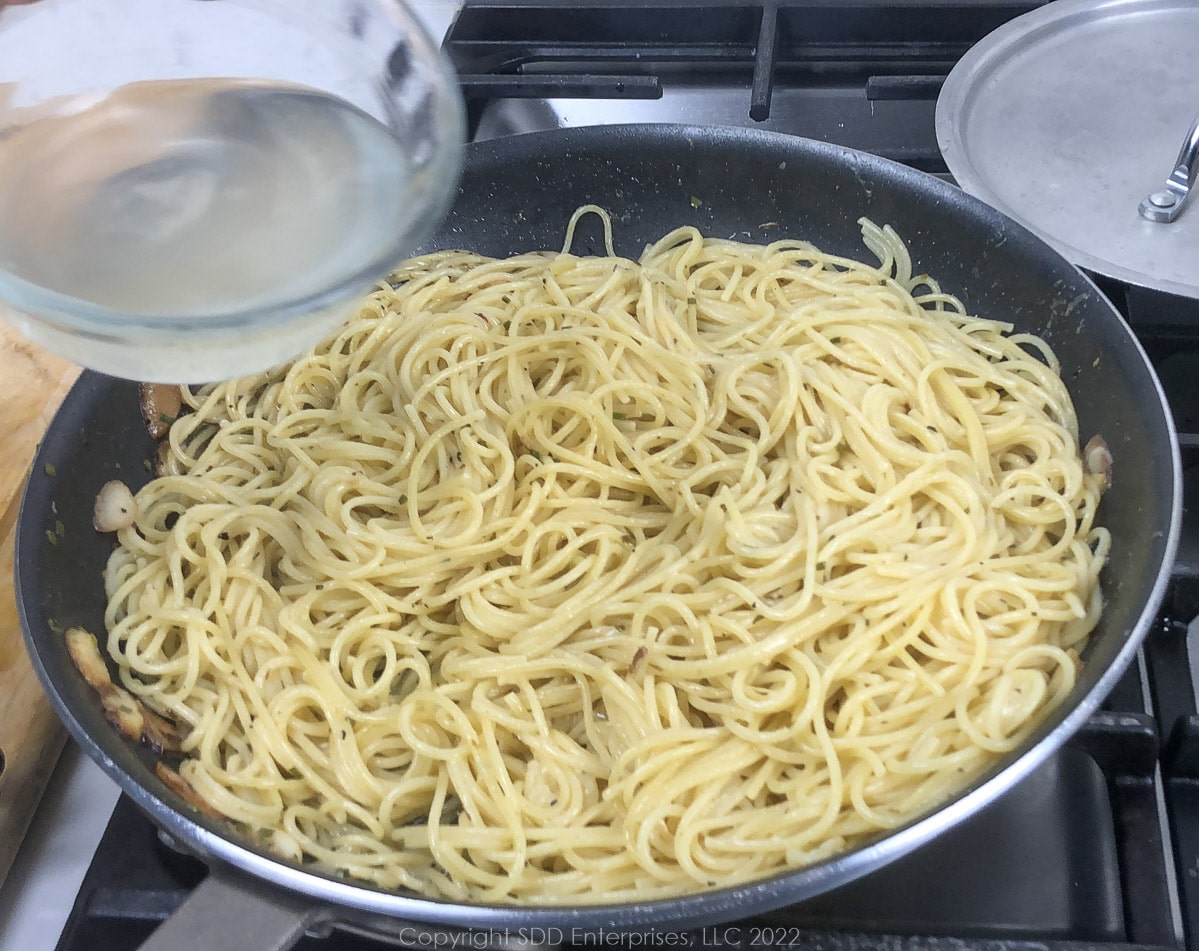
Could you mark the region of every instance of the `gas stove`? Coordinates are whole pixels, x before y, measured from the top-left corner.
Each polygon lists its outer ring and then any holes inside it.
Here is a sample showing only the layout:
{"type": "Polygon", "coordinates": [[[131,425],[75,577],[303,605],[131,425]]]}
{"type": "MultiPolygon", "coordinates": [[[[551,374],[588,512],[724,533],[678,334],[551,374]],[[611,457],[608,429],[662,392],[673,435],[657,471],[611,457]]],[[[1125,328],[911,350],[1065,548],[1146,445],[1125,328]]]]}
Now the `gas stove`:
{"type": "MultiPolygon", "coordinates": [[[[1012,950],[1021,949],[1199,949],[1199,530],[1190,507],[1199,496],[1199,304],[1110,281],[1099,281],[1141,338],[1163,382],[1177,422],[1183,454],[1186,510],[1179,556],[1162,610],[1136,663],[1081,732],[1040,769],[993,805],[911,856],[847,887],[764,917],[672,936],[623,936],[618,943],[748,951],[753,948],[1012,950]]],[[[535,130],[614,122],[677,122],[764,127],[870,151],[948,179],[933,127],[936,98],[947,73],[971,45],[1012,18],[1042,5],[981,0],[836,0],[569,4],[525,1],[518,3],[467,3],[449,29],[444,46],[462,78],[472,138],[481,139],[535,130]]],[[[169,848],[128,799],[120,798],[78,892],[58,947],[62,951],[119,951],[135,948],[205,875],[204,865],[169,848]]],[[[373,939],[335,932],[303,938],[298,948],[366,949],[384,946],[373,939]]],[[[507,935],[507,948],[545,944],[585,945],[580,935],[507,935]]],[[[434,938],[413,933],[412,947],[435,947],[434,938]]]]}

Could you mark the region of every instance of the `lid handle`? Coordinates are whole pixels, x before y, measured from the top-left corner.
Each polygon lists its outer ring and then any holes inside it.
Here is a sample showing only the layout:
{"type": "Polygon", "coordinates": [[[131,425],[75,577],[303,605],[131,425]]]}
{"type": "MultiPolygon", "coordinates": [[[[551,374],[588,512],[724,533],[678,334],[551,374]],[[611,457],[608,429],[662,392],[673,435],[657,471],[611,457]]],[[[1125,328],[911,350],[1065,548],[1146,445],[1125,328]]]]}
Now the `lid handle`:
{"type": "Polygon", "coordinates": [[[1161,190],[1155,191],[1142,201],[1139,207],[1139,214],[1150,221],[1167,223],[1175,220],[1180,214],[1191,187],[1199,176],[1199,118],[1195,119],[1179,154],[1173,169],[1161,190]]]}

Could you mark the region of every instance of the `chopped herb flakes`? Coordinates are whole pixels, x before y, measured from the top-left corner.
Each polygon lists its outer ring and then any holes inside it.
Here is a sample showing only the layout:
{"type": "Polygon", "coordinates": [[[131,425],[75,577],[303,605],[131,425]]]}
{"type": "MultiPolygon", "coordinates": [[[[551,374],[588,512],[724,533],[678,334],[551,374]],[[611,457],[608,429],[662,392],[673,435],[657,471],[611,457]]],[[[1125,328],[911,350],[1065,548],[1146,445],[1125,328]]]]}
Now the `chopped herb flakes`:
{"type": "Polygon", "coordinates": [[[45,536],[51,545],[57,545],[60,540],[65,536],[65,524],[60,520],[56,520],[53,527],[45,530],[45,536]]]}

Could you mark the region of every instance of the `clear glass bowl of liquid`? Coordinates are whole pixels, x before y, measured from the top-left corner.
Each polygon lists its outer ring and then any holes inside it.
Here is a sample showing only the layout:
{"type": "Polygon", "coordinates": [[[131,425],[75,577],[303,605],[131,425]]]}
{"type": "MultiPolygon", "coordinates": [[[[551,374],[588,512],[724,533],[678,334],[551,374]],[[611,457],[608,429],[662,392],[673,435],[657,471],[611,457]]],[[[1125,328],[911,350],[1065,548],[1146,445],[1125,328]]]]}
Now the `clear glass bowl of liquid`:
{"type": "Polygon", "coordinates": [[[459,89],[439,50],[399,0],[31,0],[0,2],[0,313],[29,338],[81,365],[133,380],[191,383],[228,379],[286,362],[323,339],[359,306],[364,295],[429,234],[447,208],[460,171],[463,121],[459,89]]]}

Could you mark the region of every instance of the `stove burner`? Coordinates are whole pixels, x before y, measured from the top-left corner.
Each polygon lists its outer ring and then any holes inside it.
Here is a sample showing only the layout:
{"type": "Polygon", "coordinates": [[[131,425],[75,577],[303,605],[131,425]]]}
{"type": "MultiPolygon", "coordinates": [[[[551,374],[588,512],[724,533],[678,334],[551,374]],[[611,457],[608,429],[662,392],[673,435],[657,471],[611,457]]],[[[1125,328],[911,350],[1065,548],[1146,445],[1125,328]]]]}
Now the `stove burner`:
{"type": "Polygon", "coordinates": [[[465,91],[471,135],[480,138],[566,126],[622,122],[695,122],[712,125],[754,125],[864,149],[934,173],[946,172],[932,130],[935,101],[948,72],[970,46],[1011,18],[1041,6],[1044,1],[992,2],[973,0],[909,0],[901,4],[841,0],[668,2],[571,4],[555,0],[509,3],[501,2],[467,3],[444,43],[465,91]]]}

